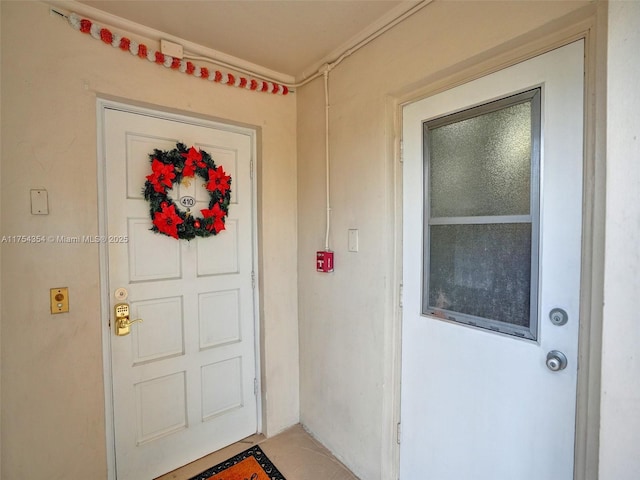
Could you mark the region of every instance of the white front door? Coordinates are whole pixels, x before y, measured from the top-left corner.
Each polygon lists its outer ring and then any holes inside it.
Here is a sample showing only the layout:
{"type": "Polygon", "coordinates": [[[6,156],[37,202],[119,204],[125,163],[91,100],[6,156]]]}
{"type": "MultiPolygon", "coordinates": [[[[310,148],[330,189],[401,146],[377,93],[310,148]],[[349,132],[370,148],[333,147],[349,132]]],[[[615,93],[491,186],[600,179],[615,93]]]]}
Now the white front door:
{"type": "MultiPolygon", "coordinates": [[[[169,119],[148,111],[123,111],[112,105],[103,108],[103,158],[107,239],[111,361],[117,480],[148,480],[257,432],[257,392],[254,291],[254,194],[251,171],[254,148],[254,132],[176,116],[169,119]],[[224,230],[214,236],[187,241],[152,232],[149,205],[142,194],[147,175],[152,173],[149,155],[156,149],[168,151],[176,148],[177,141],[204,151],[231,176],[231,200],[224,230]],[[117,303],[128,303],[132,320],[143,319],[130,327],[131,333],[125,336],[115,336],[114,308],[117,303]]],[[[196,200],[191,212],[198,218],[201,209],[207,209],[209,197],[202,178],[196,175],[193,180],[174,187],[169,193],[177,205],[183,196],[196,200]]]]}
{"type": "Polygon", "coordinates": [[[581,253],[583,141],[583,44],[582,40],[490,75],[406,106],[403,112],[404,163],[403,168],[403,303],[400,480],[573,480],[581,253]]]}

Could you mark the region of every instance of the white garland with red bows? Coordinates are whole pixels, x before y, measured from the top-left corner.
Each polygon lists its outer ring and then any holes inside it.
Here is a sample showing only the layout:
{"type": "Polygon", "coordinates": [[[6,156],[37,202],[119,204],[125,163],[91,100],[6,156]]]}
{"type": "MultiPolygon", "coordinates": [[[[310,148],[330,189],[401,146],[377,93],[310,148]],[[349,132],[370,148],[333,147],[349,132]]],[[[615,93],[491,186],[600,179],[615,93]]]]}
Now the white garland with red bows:
{"type": "Polygon", "coordinates": [[[136,42],[111,31],[85,18],[80,18],[76,13],[71,13],[68,18],[70,25],[76,30],[88,34],[93,38],[101,41],[123,51],[128,51],[133,55],[178,71],[190,75],[211,81],[250,90],[282,95],[287,95],[289,91],[288,87],[277,83],[243,77],[195,65],[190,61],[173,57],[151,49],[144,44],[136,42]]]}

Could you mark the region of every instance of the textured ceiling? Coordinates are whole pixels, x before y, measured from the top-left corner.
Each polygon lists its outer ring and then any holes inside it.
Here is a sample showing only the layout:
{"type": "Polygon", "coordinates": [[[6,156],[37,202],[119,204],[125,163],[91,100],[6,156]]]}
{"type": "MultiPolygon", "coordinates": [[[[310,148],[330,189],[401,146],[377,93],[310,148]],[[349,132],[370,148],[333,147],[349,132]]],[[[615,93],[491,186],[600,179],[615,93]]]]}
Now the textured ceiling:
{"type": "Polygon", "coordinates": [[[411,8],[418,1],[396,0],[223,0],[202,1],[180,0],[146,1],[130,0],[82,0],[81,3],[120,17],[218,51],[293,77],[300,77],[320,62],[330,60],[329,55],[372,25],[397,12],[411,8]]]}

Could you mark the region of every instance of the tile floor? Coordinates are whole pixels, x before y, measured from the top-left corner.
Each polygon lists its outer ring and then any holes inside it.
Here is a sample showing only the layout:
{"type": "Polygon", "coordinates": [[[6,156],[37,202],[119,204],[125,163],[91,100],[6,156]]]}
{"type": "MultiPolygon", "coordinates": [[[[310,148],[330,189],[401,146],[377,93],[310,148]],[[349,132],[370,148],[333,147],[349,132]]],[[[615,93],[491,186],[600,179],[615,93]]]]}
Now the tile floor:
{"type": "Polygon", "coordinates": [[[183,467],[157,478],[156,480],[187,480],[210,467],[215,465],[239,453],[255,444],[259,444],[262,449],[287,480],[359,480],[329,452],[329,451],[306,432],[299,424],[281,433],[268,439],[261,435],[254,435],[221,450],[213,453],[183,467]]]}

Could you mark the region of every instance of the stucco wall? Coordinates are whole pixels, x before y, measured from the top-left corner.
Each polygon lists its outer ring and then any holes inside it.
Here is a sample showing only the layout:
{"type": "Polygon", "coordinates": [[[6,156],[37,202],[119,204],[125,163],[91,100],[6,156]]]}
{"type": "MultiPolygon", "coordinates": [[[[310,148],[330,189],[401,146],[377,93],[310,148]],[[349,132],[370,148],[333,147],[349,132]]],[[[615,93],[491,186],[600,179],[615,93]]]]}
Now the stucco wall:
{"type": "Polygon", "coordinates": [[[640,61],[637,53],[640,48],[640,3],[633,1],[611,1],[609,5],[607,86],[607,201],[602,371],[600,462],[600,480],[634,480],[640,477],[640,458],[638,454],[640,442],[640,327],[638,320],[638,293],[640,289],[640,156],[640,97],[637,90],[640,83],[640,61]]]}
{"type": "Polygon", "coordinates": [[[361,478],[371,480],[392,478],[396,442],[389,424],[393,421],[394,361],[395,324],[394,299],[398,279],[394,279],[394,166],[390,140],[393,136],[389,98],[426,86],[444,72],[454,72],[506,44],[519,45],[520,37],[584,6],[585,2],[444,2],[436,1],[351,56],[330,73],[330,127],[332,230],[331,245],[335,253],[335,272],[329,275],[314,271],[314,252],[323,248],[325,226],[323,96],[322,79],[318,80],[299,90],[298,107],[299,313],[300,318],[301,420],[308,429],[334,452],[361,478]],[[359,253],[347,252],[347,230],[359,229],[359,253]]]}
{"type": "MultiPolygon", "coordinates": [[[[1,1],[2,106],[1,234],[97,234],[96,141],[95,100],[98,93],[257,126],[262,129],[262,288],[267,428],[270,434],[298,421],[298,292],[299,288],[301,421],[364,480],[386,479],[393,457],[389,426],[393,390],[394,294],[394,168],[388,142],[391,135],[387,96],[425,86],[442,72],[459,68],[498,46],[518,42],[518,37],[581,7],[585,2],[436,2],[351,57],[331,73],[331,123],[333,248],[336,252],[336,271],[329,276],[314,272],[314,253],[324,245],[324,157],[322,80],[315,81],[288,98],[251,93],[187,77],[113,50],[76,32],[39,3],[1,1]],[[44,218],[29,215],[29,188],[44,187],[49,191],[51,214],[44,218]],[[348,228],[360,229],[360,252],[347,253],[348,228]]],[[[58,478],[106,478],[106,470],[97,248],[87,245],[2,245],[1,283],[2,477],[7,479],[58,478]],[[72,311],[66,316],[48,314],[48,289],[62,284],[71,288],[72,311]]],[[[635,479],[640,469],[635,451],[640,425],[638,334],[633,301],[639,286],[637,248],[638,227],[637,122],[638,46],[638,3],[613,1],[610,8],[607,261],[600,476],[604,480],[635,479]]]]}
{"type": "MultiPolygon", "coordinates": [[[[263,220],[260,229],[262,260],[261,285],[266,433],[275,433],[298,421],[298,357],[296,251],[296,118],[296,97],[261,94],[201,80],[144,61],[98,42],[72,29],[65,20],[49,14],[49,7],[41,2],[1,2],[2,92],[2,235],[97,235],[96,138],[96,95],[104,95],[255,126],[261,129],[259,199],[263,220]],[[31,216],[29,189],[37,186],[49,190],[50,215],[31,216]]],[[[67,244],[4,244],[2,250],[2,474],[5,479],[28,480],[37,478],[106,479],[105,428],[98,253],[97,245],[67,244]],[[72,310],[67,314],[49,314],[49,287],[69,286],[72,310]]]]}

